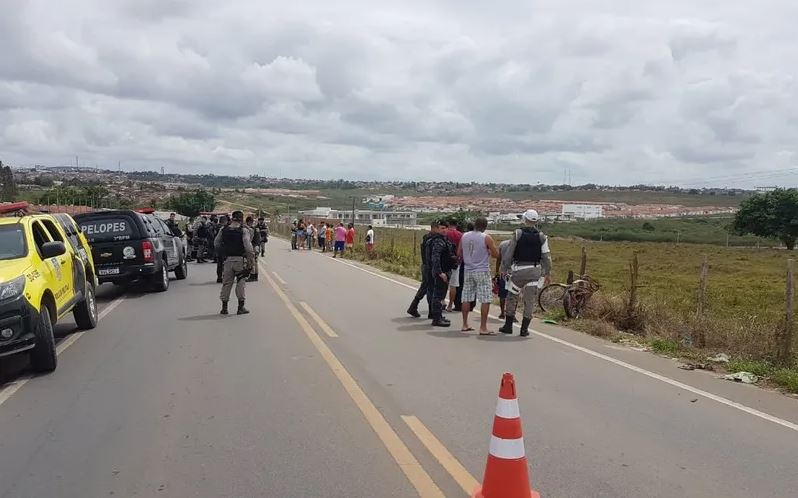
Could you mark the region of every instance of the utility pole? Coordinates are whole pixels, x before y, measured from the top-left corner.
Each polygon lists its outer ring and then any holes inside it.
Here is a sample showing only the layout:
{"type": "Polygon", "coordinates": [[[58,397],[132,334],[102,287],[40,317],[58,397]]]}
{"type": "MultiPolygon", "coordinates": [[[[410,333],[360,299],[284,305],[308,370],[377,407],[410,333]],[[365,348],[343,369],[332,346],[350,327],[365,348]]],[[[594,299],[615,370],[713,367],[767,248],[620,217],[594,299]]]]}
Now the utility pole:
{"type": "Polygon", "coordinates": [[[354,227],[355,223],[355,198],[356,197],[352,196],[352,224],[354,227]]]}
{"type": "Polygon", "coordinates": [[[79,157],[77,154],[75,157],[75,162],[76,168],[79,168],[79,157]]]}

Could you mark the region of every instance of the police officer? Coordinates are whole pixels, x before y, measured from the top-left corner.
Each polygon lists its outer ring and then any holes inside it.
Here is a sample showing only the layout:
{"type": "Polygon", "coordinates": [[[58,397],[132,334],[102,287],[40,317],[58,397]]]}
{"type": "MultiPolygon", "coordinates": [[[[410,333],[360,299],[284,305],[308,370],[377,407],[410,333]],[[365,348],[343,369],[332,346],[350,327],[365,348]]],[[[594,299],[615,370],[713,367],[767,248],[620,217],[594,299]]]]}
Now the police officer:
{"type": "Polygon", "coordinates": [[[265,256],[265,248],[268,241],[269,231],[268,226],[265,221],[264,217],[260,216],[257,221],[256,229],[259,233],[260,237],[260,242],[259,247],[256,247],[256,252],[259,252],[261,257],[265,256]]]}
{"type": "Polygon", "coordinates": [[[544,281],[543,285],[549,285],[552,263],[547,237],[537,229],[538,217],[537,211],[530,209],[523,214],[524,227],[515,231],[506,249],[506,254],[510,257],[502,257],[502,273],[512,272],[510,280],[510,288],[506,302],[505,325],[498,330],[505,334],[513,334],[513,322],[518,304],[519,294],[523,291],[524,307],[520,335],[524,337],[529,335],[528,329],[532,318],[538,291],[541,286],[540,279],[544,281]]]}
{"type": "Polygon", "coordinates": [[[428,318],[432,319],[432,308],[431,304],[433,291],[430,287],[431,280],[427,257],[427,247],[430,237],[438,231],[438,221],[433,221],[429,232],[424,235],[420,244],[421,264],[421,276],[422,280],[417,292],[407,311],[408,314],[416,318],[421,316],[418,310],[418,306],[422,299],[426,298],[428,305],[428,318]]]}
{"type": "Polygon", "coordinates": [[[250,282],[258,281],[258,251],[261,241],[260,236],[260,232],[256,229],[253,216],[246,216],[245,226],[250,232],[253,248],[255,249],[252,270],[247,280],[250,282]]]}
{"type": "Polygon", "coordinates": [[[426,258],[429,268],[429,275],[432,292],[431,313],[432,325],[438,327],[448,327],[452,324],[443,315],[443,300],[448,289],[449,276],[451,272],[457,265],[457,259],[453,244],[445,237],[446,223],[439,223],[436,231],[430,235],[426,249],[427,254],[426,258]]]}
{"type": "Polygon", "coordinates": [[[176,213],[170,213],[169,219],[166,221],[166,225],[167,225],[174,236],[178,237],[182,237],[182,232],[180,229],[176,220],[176,213]]]}
{"type": "Polygon", "coordinates": [[[196,248],[197,258],[197,263],[206,263],[206,256],[208,241],[213,239],[207,216],[203,215],[194,227],[194,235],[193,240],[196,248]]]}
{"type": "MultiPolygon", "coordinates": [[[[222,251],[215,248],[215,242],[214,245],[214,250],[216,257],[216,265],[217,283],[223,283],[223,270],[225,257],[222,251]]],[[[220,231],[229,225],[229,217],[224,214],[218,217],[219,231],[220,231]]]]}
{"type": "Polygon", "coordinates": [[[228,303],[231,291],[234,284],[238,305],[237,315],[250,313],[245,307],[245,298],[246,278],[253,265],[254,251],[251,240],[251,232],[243,226],[244,217],[242,211],[233,211],[231,222],[227,227],[220,230],[215,240],[214,245],[225,257],[223,273],[223,283],[220,296],[222,303],[222,308],[220,313],[224,315],[228,314],[228,303]]]}

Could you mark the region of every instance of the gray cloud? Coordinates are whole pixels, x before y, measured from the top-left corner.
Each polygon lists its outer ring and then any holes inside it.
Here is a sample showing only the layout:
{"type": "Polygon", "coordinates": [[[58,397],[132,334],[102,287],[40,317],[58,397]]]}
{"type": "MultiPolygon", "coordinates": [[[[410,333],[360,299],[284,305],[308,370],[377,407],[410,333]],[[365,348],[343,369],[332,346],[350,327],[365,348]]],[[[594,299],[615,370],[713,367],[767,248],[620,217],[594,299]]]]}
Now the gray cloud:
{"type": "Polygon", "coordinates": [[[7,0],[0,5],[0,159],[17,164],[65,164],[79,154],[89,164],[142,168],[165,167],[180,171],[275,174],[310,177],[401,178],[536,182],[560,182],[564,165],[571,168],[576,182],[625,183],[673,181],[717,172],[791,167],[798,155],[794,138],[798,129],[798,82],[790,61],[798,59],[798,47],[790,21],[798,11],[790,0],[769,0],[758,10],[745,1],[651,2],[554,0],[505,2],[499,7],[475,1],[373,3],[362,0],[346,0],[342,3],[185,0],[73,0],[66,2],[7,0]]]}

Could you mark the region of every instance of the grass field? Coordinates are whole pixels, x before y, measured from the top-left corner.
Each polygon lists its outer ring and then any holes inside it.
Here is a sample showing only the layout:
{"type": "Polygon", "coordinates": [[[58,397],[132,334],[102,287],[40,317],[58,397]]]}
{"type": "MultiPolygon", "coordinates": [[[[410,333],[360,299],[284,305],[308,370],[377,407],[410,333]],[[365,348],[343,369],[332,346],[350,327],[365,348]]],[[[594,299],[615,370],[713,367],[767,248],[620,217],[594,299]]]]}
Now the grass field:
{"type": "Polygon", "coordinates": [[[554,223],[543,225],[542,230],[556,237],[577,237],[597,241],[656,242],[699,244],[723,245],[754,247],[780,246],[779,241],[752,236],[729,235],[728,226],[733,222],[731,217],[691,217],[687,218],[668,218],[647,220],[629,219],[604,219],[566,223],[554,223]]]}
{"type": "MultiPolygon", "coordinates": [[[[600,283],[601,289],[596,297],[598,318],[604,319],[600,335],[608,335],[618,323],[612,316],[625,308],[629,290],[629,264],[634,255],[638,255],[641,286],[640,326],[630,332],[653,339],[663,340],[673,348],[688,350],[687,342],[699,329],[705,333],[707,349],[728,352],[740,360],[768,363],[774,356],[776,334],[783,322],[787,260],[795,255],[785,250],[732,247],[728,248],[710,245],[587,241],[553,237],[551,244],[554,267],[553,281],[564,281],[569,270],[578,272],[582,247],[586,248],[588,256],[588,273],[600,283]],[[697,316],[697,300],[700,269],[705,256],[710,264],[705,315],[697,316]]],[[[413,244],[419,244],[424,231],[377,228],[375,257],[368,263],[398,274],[418,278],[420,257],[413,244]]],[[[357,249],[346,257],[361,260],[367,259],[362,242],[364,230],[359,229],[357,249]]],[[[793,383],[796,373],[791,370],[779,375],[793,383]]]]}

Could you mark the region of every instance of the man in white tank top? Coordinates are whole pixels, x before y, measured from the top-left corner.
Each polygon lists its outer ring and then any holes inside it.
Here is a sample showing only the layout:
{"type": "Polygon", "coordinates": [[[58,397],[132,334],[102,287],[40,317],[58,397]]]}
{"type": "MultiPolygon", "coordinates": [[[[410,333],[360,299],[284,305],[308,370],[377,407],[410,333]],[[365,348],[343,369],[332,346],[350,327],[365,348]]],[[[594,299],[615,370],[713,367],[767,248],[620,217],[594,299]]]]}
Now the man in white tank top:
{"type": "Polygon", "coordinates": [[[487,219],[479,218],[474,221],[475,230],[463,234],[458,250],[458,256],[464,266],[464,277],[462,299],[462,307],[463,325],[461,331],[465,332],[473,330],[468,323],[471,302],[479,301],[481,305],[480,330],[480,335],[497,335],[487,329],[487,320],[493,298],[490,268],[491,257],[498,257],[498,250],[492,237],[484,232],[487,228],[487,219]]]}

